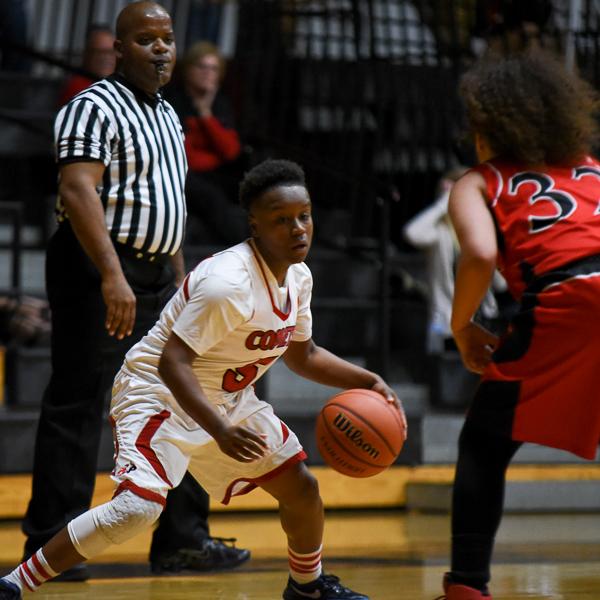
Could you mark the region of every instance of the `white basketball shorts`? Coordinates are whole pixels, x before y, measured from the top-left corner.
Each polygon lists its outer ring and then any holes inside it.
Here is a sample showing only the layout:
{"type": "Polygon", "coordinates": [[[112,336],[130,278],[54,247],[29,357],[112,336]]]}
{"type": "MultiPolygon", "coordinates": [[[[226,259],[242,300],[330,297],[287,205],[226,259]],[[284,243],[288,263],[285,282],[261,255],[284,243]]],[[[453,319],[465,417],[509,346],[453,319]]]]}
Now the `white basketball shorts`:
{"type": "Polygon", "coordinates": [[[111,476],[118,486],[115,495],[128,488],[141,497],[158,502],[164,506],[168,491],[179,484],[188,470],[212,497],[227,505],[232,496],[248,493],[262,483],[271,479],[287,468],[305,459],[306,455],[296,436],[274,413],[270,404],[260,400],[253,393],[244,395],[243,401],[251,404],[244,413],[251,414],[237,423],[264,435],[270,451],[262,458],[249,463],[239,462],[222,452],[214,440],[201,427],[190,427],[190,420],[185,420],[170,408],[163,386],[152,386],[122,369],[115,380],[111,410],[115,447],[115,467],[111,476]]]}

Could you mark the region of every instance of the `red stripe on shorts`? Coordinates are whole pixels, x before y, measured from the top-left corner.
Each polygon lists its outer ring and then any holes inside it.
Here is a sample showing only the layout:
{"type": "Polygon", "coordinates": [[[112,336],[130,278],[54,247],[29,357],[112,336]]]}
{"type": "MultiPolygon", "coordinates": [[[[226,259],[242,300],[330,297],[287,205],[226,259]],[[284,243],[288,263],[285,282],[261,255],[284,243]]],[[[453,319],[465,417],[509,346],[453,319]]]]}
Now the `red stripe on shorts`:
{"type": "Polygon", "coordinates": [[[260,484],[272,479],[285,470],[296,464],[305,460],[307,456],[303,449],[300,452],[286,460],[286,461],[271,471],[259,477],[250,479],[240,478],[235,480],[228,486],[224,497],[221,501],[222,504],[226,505],[230,502],[232,495],[238,496],[247,494],[256,488],[260,484]],[[235,485],[241,482],[248,482],[248,484],[238,492],[234,494],[232,492],[235,485]]]}
{"type": "Polygon", "coordinates": [[[136,447],[152,466],[157,474],[172,488],[173,486],[168,477],[164,468],[150,444],[153,437],[160,426],[172,414],[166,409],[152,416],[139,434],[135,444],[136,447]]]}
{"type": "Polygon", "coordinates": [[[124,491],[127,490],[142,498],[159,504],[164,507],[166,504],[166,498],[155,492],[138,486],[129,480],[124,480],[119,485],[113,495],[114,498],[124,491]]]}

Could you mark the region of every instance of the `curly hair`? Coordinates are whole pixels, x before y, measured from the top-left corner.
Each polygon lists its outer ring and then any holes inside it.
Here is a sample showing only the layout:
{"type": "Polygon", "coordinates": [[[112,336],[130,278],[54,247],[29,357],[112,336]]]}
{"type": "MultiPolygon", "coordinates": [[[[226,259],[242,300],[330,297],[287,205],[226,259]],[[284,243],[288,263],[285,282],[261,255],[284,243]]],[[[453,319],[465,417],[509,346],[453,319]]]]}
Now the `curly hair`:
{"type": "Polygon", "coordinates": [[[518,160],[527,164],[570,164],[589,153],[598,136],[598,124],[594,115],[600,106],[598,97],[592,87],[574,73],[570,72],[552,56],[540,50],[531,50],[526,53],[503,57],[494,56],[486,57],[463,75],[460,85],[460,93],[465,105],[471,129],[485,138],[496,155],[518,160]]]}
{"type": "Polygon", "coordinates": [[[245,174],[239,188],[239,202],[244,209],[249,210],[253,202],[269,189],[276,186],[296,185],[305,186],[305,175],[301,166],[294,162],[288,160],[278,159],[267,159],[257,165],[245,174]]]}

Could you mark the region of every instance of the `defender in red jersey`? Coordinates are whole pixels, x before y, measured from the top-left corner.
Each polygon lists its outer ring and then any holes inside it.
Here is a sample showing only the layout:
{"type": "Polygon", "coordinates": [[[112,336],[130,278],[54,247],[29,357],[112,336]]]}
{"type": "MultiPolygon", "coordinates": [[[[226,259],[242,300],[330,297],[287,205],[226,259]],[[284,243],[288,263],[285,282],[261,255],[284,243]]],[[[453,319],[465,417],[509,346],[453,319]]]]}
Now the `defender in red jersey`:
{"type": "Polygon", "coordinates": [[[506,468],[522,442],[532,442],[566,450],[589,459],[594,458],[600,438],[600,397],[596,391],[598,380],[598,340],[600,336],[600,163],[588,154],[598,130],[593,116],[599,105],[593,89],[550,57],[538,51],[519,56],[481,61],[462,78],[461,91],[475,139],[479,164],[454,185],[448,207],[461,247],[453,306],[451,328],[466,368],[483,375],[461,432],[453,498],[451,572],[445,575],[445,597],[460,600],[491,597],[487,588],[495,533],[501,520],[506,468]],[[471,321],[497,266],[521,307],[500,340],[471,321]]]}

